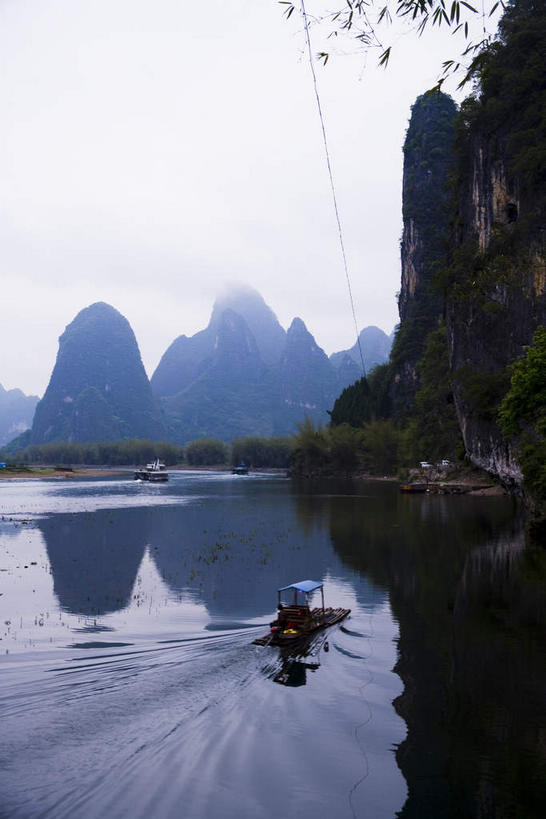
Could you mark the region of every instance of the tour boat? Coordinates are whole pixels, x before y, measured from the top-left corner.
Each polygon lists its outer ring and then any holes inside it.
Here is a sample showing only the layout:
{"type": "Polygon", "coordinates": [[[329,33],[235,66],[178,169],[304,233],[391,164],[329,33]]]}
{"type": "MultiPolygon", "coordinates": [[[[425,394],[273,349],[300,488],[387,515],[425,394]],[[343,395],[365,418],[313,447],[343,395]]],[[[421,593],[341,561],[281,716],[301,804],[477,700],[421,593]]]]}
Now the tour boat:
{"type": "Polygon", "coordinates": [[[153,482],[161,482],[168,481],[169,475],[164,463],[160,462],[160,459],[156,459],[152,462],[147,464],[145,468],[139,468],[135,471],[134,476],[135,480],[141,480],[153,482]]]}
{"type": "Polygon", "coordinates": [[[325,608],[323,584],[312,580],[303,580],[278,589],[277,619],[270,624],[270,632],[262,637],[252,641],[258,645],[275,645],[284,646],[293,645],[308,637],[317,631],[332,625],[342,620],[349,615],[351,609],[337,608],[325,608]],[[310,608],[311,594],[320,589],[321,595],[321,607],[310,608]]]}
{"type": "Polygon", "coordinates": [[[247,475],[249,470],[248,466],[243,463],[241,463],[238,465],[232,468],[232,474],[239,475],[247,475]]]}

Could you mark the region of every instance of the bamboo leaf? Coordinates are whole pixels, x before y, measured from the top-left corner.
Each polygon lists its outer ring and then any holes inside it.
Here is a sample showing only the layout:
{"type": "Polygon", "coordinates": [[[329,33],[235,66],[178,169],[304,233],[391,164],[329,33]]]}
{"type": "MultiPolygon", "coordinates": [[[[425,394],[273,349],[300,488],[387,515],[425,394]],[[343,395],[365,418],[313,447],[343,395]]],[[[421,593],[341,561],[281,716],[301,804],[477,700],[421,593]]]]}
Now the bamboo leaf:
{"type": "Polygon", "coordinates": [[[390,57],[391,49],[390,45],[382,54],[380,57],[379,62],[379,66],[387,67],[390,57]]]}

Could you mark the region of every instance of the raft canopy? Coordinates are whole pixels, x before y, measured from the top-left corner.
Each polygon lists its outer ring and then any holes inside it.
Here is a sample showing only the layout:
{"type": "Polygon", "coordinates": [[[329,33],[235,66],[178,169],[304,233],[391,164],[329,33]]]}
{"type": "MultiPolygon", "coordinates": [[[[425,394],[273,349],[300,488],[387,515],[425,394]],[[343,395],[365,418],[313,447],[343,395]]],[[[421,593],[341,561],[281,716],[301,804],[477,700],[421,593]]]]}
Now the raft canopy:
{"type": "Polygon", "coordinates": [[[319,589],[321,590],[322,609],[324,612],[324,594],[323,583],[311,580],[302,580],[278,589],[278,605],[279,609],[287,605],[297,606],[308,609],[313,592],[319,589]]]}
{"type": "Polygon", "coordinates": [[[305,593],[309,593],[318,589],[322,587],[323,583],[311,580],[303,580],[286,586],[278,589],[279,593],[291,589],[305,593]]]}

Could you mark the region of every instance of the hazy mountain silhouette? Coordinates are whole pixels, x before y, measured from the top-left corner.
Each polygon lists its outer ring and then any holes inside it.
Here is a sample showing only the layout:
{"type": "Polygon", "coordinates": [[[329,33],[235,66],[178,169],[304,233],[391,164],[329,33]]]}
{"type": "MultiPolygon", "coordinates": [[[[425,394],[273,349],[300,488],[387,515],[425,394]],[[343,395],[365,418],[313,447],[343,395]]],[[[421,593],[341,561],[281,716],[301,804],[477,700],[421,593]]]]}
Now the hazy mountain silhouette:
{"type": "Polygon", "coordinates": [[[106,441],[132,437],[158,439],[166,436],[158,404],[153,396],[142,362],[134,334],[127,320],[114,308],[100,301],[82,310],[67,327],[59,340],[59,349],[55,366],[45,395],[37,405],[31,432],[31,443],[43,443],[51,441],[106,441]]]}
{"type": "Polygon", "coordinates": [[[39,400],[38,396],[27,396],[19,389],[5,390],[0,383],[0,446],[5,444],[26,430],[31,426],[36,406],[39,400]]]}
{"type": "MultiPolygon", "coordinates": [[[[181,443],[203,437],[218,437],[226,440],[245,435],[270,435],[274,433],[270,405],[274,394],[270,374],[260,355],[256,341],[243,318],[232,310],[227,309],[199,335],[207,334],[210,352],[192,367],[188,356],[183,360],[184,376],[193,371],[193,379],[183,388],[174,394],[167,394],[163,399],[170,437],[175,441],[181,443]]],[[[172,358],[168,364],[176,372],[172,358]]],[[[193,339],[188,339],[187,352],[193,339]]],[[[152,379],[152,385],[157,384],[157,379],[152,379]]]]}
{"type": "Polygon", "coordinates": [[[262,359],[266,365],[277,364],[284,349],[286,337],[286,332],[280,324],[275,314],[257,291],[247,286],[237,285],[225,290],[215,301],[209,325],[214,326],[226,309],[232,310],[242,316],[255,339],[262,359]]]}
{"type": "MultiPolygon", "coordinates": [[[[388,361],[393,339],[393,334],[389,335],[376,326],[368,326],[361,331],[359,335],[360,346],[364,360],[366,372],[370,372],[375,366],[382,364],[388,361]]],[[[356,364],[358,372],[353,381],[361,377],[361,364],[360,351],[357,341],[350,349],[343,351],[334,353],[330,356],[330,360],[337,369],[347,365],[346,359],[343,357],[348,355],[352,361],[356,364]]]]}
{"type": "Polygon", "coordinates": [[[173,342],[162,357],[151,379],[152,388],[155,394],[160,397],[172,396],[187,388],[206,371],[210,368],[211,362],[216,356],[219,339],[218,333],[222,331],[222,318],[225,312],[229,310],[241,317],[253,338],[260,357],[264,364],[271,365],[278,363],[284,347],[286,334],[272,310],[268,307],[259,293],[251,288],[238,285],[230,291],[226,291],[216,300],[208,326],[191,337],[182,334],[173,342]]]}
{"type": "Polygon", "coordinates": [[[257,292],[248,287],[236,286],[217,299],[207,328],[190,337],[181,334],[167,349],[151,379],[152,389],[163,405],[170,438],[180,444],[201,437],[218,437],[227,441],[246,435],[281,435],[293,433],[306,416],[316,421],[327,422],[329,409],[342,390],[361,376],[361,368],[349,351],[337,355],[333,364],[300,319],[296,318],[287,332],[282,328],[275,315],[257,292]]]}
{"type": "Polygon", "coordinates": [[[331,407],[339,391],[337,374],[326,354],[316,343],[314,338],[300,318],[295,318],[288,331],[285,348],[279,364],[281,400],[285,405],[298,409],[298,416],[307,415],[323,414],[325,410],[331,407]]]}
{"type": "MultiPolygon", "coordinates": [[[[58,357],[46,393],[37,406],[27,444],[60,441],[89,442],[134,438],[167,439],[179,444],[205,437],[216,437],[230,442],[234,437],[290,435],[305,418],[326,423],[335,400],[342,390],[362,376],[357,347],[327,357],[299,317],[294,319],[287,333],[259,293],[248,287],[237,286],[224,292],[215,302],[208,327],[192,336],[179,335],[164,353],[149,384],[132,329],[126,319],[112,307],[100,301],[82,310],[60,336],[58,357]]],[[[386,359],[391,341],[380,329],[371,326],[360,333],[368,368],[386,359]]]]}

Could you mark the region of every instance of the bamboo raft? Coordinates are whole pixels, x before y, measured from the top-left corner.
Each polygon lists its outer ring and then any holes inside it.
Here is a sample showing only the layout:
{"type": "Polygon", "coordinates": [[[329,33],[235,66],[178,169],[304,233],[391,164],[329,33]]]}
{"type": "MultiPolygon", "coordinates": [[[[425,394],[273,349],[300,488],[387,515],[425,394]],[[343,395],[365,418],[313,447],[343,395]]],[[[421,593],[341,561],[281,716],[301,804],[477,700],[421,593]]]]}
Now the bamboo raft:
{"type": "Polygon", "coordinates": [[[297,646],[320,630],[336,624],[349,615],[351,609],[324,607],[324,597],[322,583],[307,580],[296,583],[278,590],[278,604],[277,619],[270,624],[270,632],[254,640],[253,644],[263,646],[271,645],[286,646],[297,646]],[[315,590],[320,590],[322,597],[322,606],[311,609],[309,605],[311,595],[315,590]],[[288,592],[292,598],[289,604],[282,601],[282,594],[288,592]]]}
{"type": "Polygon", "coordinates": [[[313,620],[312,624],[307,627],[304,626],[300,629],[293,629],[296,633],[290,636],[275,632],[271,632],[254,640],[253,644],[262,646],[273,645],[287,645],[310,636],[320,629],[326,628],[339,622],[349,615],[351,609],[335,608],[326,608],[324,611],[319,608],[314,608],[311,613],[313,620]]]}

